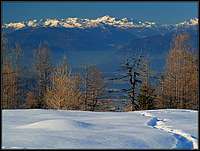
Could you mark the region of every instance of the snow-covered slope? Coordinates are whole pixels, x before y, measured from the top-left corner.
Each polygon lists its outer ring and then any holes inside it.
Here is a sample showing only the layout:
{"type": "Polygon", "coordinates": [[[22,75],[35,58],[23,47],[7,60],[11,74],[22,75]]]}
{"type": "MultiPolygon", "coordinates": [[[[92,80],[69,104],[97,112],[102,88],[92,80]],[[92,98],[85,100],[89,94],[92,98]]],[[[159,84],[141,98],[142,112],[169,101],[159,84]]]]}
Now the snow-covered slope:
{"type": "Polygon", "coordinates": [[[145,28],[158,27],[158,26],[167,28],[171,26],[177,27],[182,26],[189,26],[198,25],[198,18],[194,18],[190,19],[190,20],[175,24],[176,25],[161,25],[151,21],[142,21],[125,18],[117,18],[106,15],[95,19],[89,19],[85,18],[85,19],[73,17],[73,18],[58,19],[54,18],[49,18],[37,20],[33,20],[18,22],[5,23],[2,27],[6,29],[16,29],[14,30],[21,29],[27,27],[33,27],[31,28],[40,27],[55,27],[74,28],[88,28],[106,25],[115,27],[124,28],[145,28]]]}
{"type": "Polygon", "coordinates": [[[197,143],[198,137],[197,133],[198,127],[198,112],[190,110],[175,110],[170,109],[127,112],[96,112],[76,111],[52,110],[29,109],[25,110],[3,110],[2,123],[3,128],[2,131],[2,148],[26,148],[33,149],[47,148],[45,149],[55,148],[59,149],[64,148],[68,149],[75,148],[104,148],[121,149],[125,148],[134,149],[162,149],[181,148],[188,149],[197,148],[198,144],[197,143]]]}
{"type": "Polygon", "coordinates": [[[193,18],[191,19],[187,21],[186,21],[176,24],[176,26],[192,26],[200,24],[198,22],[198,18],[193,18]]]}

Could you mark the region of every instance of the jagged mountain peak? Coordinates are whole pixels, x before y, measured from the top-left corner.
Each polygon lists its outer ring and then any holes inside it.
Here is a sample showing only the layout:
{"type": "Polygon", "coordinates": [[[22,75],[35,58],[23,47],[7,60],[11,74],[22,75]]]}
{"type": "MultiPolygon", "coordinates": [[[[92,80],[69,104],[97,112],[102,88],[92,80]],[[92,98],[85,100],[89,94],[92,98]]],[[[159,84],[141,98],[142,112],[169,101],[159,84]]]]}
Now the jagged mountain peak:
{"type": "MultiPolygon", "coordinates": [[[[74,28],[89,28],[96,27],[102,25],[107,25],[115,27],[124,28],[149,28],[154,27],[159,25],[154,22],[146,21],[137,21],[132,19],[126,18],[117,18],[107,15],[103,16],[102,16],[95,19],[90,19],[84,18],[86,19],[81,18],[71,17],[63,19],[49,18],[37,20],[36,19],[20,22],[13,22],[5,24],[3,24],[2,28],[17,29],[15,30],[21,29],[27,27],[33,27],[31,28],[38,27],[55,27],[74,28]]],[[[192,19],[173,25],[177,27],[182,26],[187,26],[198,25],[198,18],[192,18],[192,19]]]]}
{"type": "Polygon", "coordinates": [[[189,26],[198,25],[198,21],[199,23],[198,18],[192,18],[190,19],[180,23],[176,24],[176,26],[189,26]]]}

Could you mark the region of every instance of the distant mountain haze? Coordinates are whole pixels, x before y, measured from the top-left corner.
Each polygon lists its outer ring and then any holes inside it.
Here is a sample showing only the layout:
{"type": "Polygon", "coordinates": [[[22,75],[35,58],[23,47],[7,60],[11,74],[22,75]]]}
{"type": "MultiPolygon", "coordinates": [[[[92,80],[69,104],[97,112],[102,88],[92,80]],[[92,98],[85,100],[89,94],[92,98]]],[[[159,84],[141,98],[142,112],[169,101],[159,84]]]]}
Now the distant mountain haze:
{"type": "Polygon", "coordinates": [[[50,19],[32,20],[20,22],[14,22],[3,24],[2,29],[8,39],[11,46],[15,43],[19,43],[24,51],[24,61],[31,63],[34,49],[36,49],[41,42],[47,42],[51,50],[54,63],[58,61],[61,56],[65,54],[73,68],[77,69],[86,64],[95,64],[101,68],[105,72],[113,72],[117,70],[121,62],[129,55],[142,54],[140,53],[147,55],[150,59],[152,68],[160,72],[162,71],[165,63],[165,58],[167,53],[170,48],[170,44],[174,36],[178,33],[184,32],[189,33],[191,39],[190,44],[194,49],[198,50],[198,18],[194,18],[180,23],[167,25],[165,24],[158,24],[154,22],[135,20],[130,18],[117,18],[109,16],[104,16],[94,19],[69,18],[63,19],[50,19]]]}

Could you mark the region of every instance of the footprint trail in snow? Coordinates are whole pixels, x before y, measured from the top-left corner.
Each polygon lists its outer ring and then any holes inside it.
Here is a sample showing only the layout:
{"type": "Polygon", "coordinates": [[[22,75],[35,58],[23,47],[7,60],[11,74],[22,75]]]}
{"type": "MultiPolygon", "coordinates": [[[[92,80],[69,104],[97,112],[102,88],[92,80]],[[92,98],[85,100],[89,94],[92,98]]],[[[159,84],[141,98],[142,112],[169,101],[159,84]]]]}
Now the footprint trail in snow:
{"type": "Polygon", "coordinates": [[[155,128],[166,132],[171,133],[174,135],[177,140],[176,146],[173,148],[180,148],[178,149],[182,148],[193,149],[198,149],[198,144],[197,139],[189,134],[177,129],[173,129],[172,127],[165,124],[165,121],[166,123],[167,119],[161,119],[157,117],[152,115],[151,113],[147,112],[143,111],[145,112],[141,112],[142,115],[148,117],[152,118],[147,123],[147,125],[153,128],[155,128]]]}

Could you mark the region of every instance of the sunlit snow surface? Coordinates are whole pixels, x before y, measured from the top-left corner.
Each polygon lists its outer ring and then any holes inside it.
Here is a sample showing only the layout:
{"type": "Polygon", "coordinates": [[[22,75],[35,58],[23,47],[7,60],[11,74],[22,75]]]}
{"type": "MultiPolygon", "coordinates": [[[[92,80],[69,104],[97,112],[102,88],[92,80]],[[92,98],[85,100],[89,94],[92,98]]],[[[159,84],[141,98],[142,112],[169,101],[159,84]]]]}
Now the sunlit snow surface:
{"type": "Polygon", "coordinates": [[[78,111],[50,110],[29,109],[25,110],[2,110],[2,148],[6,148],[17,149],[21,148],[36,149],[64,149],[81,149],[138,149],[173,149],[171,148],[192,149],[198,147],[198,112],[190,110],[172,109],[155,110],[128,112],[94,112],[78,111]]]}

